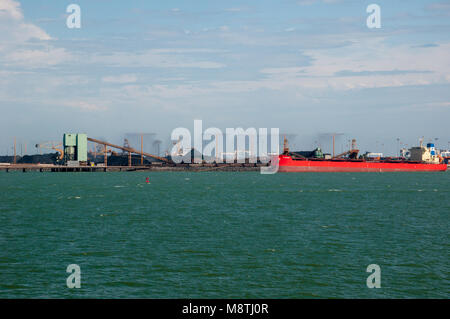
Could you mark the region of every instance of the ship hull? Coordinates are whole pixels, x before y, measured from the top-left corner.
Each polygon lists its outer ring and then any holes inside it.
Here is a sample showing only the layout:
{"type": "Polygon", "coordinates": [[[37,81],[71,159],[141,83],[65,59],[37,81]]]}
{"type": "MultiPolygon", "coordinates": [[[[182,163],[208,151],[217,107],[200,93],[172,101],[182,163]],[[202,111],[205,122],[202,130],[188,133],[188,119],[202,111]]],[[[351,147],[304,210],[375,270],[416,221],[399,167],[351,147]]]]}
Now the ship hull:
{"type": "Polygon", "coordinates": [[[380,162],[358,161],[334,160],[294,160],[289,156],[285,156],[281,155],[279,158],[279,172],[407,172],[430,171],[444,171],[448,168],[446,164],[431,164],[408,162],[380,162]]]}

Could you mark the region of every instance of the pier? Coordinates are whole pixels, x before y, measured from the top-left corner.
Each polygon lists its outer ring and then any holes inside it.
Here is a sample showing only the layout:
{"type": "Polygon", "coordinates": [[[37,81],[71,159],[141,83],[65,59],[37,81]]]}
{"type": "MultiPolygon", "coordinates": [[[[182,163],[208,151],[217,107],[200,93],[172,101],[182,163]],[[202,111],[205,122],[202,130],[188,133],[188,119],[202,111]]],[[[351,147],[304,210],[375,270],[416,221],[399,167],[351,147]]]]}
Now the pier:
{"type": "Polygon", "coordinates": [[[0,171],[9,172],[91,172],[124,172],[147,171],[153,171],[157,172],[168,171],[193,171],[197,172],[216,171],[259,171],[261,166],[268,166],[268,164],[259,164],[239,163],[229,164],[223,163],[225,164],[187,164],[165,165],[128,166],[70,166],[46,164],[20,164],[0,165],[0,171]]]}

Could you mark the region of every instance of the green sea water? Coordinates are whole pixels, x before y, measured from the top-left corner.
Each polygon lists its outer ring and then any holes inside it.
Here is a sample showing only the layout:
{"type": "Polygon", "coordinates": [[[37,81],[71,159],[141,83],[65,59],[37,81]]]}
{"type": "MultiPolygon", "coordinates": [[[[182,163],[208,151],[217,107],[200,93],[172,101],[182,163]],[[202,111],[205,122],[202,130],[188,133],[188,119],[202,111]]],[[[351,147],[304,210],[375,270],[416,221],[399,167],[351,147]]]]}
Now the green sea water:
{"type": "Polygon", "coordinates": [[[262,175],[258,173],[205,172],[61,173],[2,173],[0,177],[0,298],[337,298],[450,298],[449,261],[450,173],[319,173],[262,175]],[[81,267],[81,289],[68,289],[66,268],[71,263],[81,267]],[[381,269],[381,288],[369,289],[366,284],[369,264],[378,264],[381,269]]]}

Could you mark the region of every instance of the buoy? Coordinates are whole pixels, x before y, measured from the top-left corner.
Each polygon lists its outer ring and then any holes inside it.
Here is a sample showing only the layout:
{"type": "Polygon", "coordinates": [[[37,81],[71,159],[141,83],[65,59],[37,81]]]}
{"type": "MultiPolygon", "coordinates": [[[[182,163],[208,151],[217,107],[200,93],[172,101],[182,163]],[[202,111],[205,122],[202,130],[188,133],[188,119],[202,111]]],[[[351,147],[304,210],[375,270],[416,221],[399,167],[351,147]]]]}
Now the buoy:
{"type": "Polygon", "coordinates": [[[149,177],[146,177],[146,183],[150,183],[149,177]]]}

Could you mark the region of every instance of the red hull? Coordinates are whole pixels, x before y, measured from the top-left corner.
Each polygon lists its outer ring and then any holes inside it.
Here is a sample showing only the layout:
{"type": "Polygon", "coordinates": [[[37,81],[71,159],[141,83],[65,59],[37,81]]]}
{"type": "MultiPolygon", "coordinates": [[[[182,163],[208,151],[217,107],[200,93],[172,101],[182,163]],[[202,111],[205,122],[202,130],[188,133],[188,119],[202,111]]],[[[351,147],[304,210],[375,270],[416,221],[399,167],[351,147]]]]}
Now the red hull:
{"type": "Polygon", "coordinates": [[[446,171],[448,165],[444,164],[431,164],[408,162],[380,162],[362,161],[340,160],[293,160],[290,156],[280,155],[279,158],[279,172],[389,172],[412,171],[446,171]]]}

